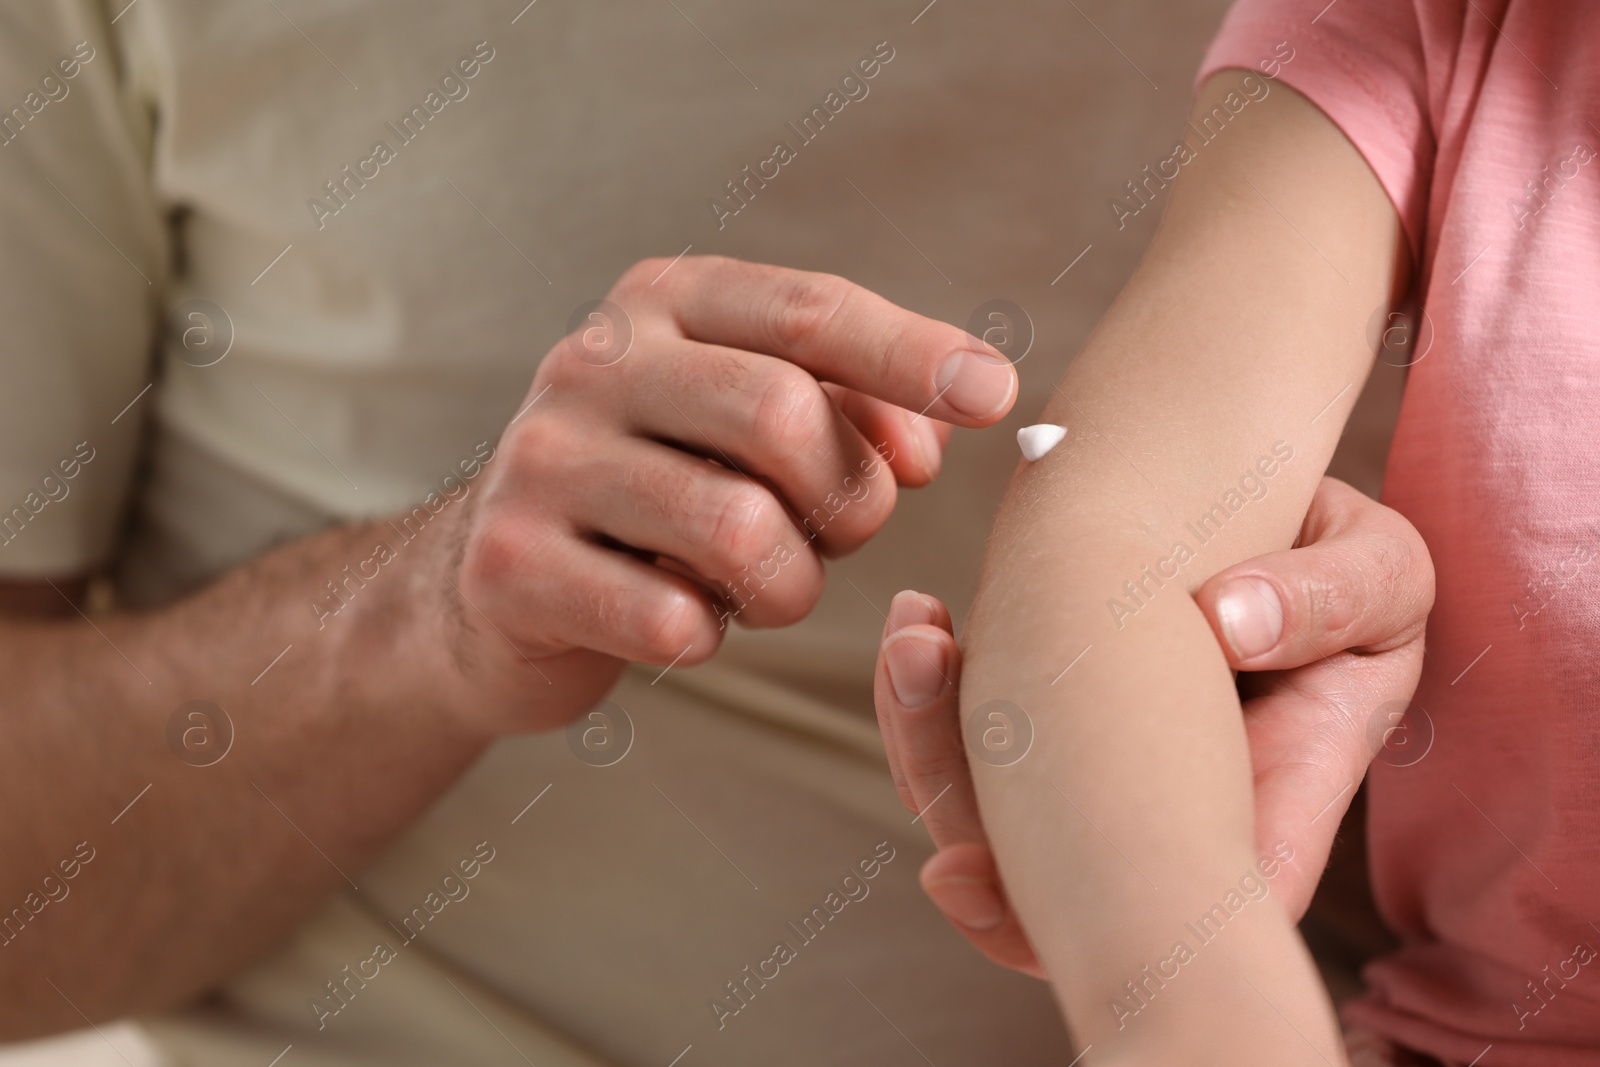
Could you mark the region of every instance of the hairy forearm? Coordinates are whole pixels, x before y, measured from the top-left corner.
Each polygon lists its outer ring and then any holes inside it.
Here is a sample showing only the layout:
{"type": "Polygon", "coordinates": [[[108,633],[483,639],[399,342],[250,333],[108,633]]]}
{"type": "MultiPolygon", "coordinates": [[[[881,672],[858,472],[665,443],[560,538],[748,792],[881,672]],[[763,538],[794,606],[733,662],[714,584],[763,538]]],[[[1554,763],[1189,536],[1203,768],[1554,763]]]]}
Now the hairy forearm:
{"type": "Polygon", "coordinates": [[[0,676],[6,679],[7,732],[0,754],[0,794],[9,817],[0,831],[0,982],[0,1036],[14,1038],[98,1020],[173,1004],[227,975],[270,945],[394,837],[480,754],[488,739],[457,725],[446,707],[449,615],[442,561],[453,531],[441,518],[369,581],[350,581],[345,569],[371,557],[376,543],[399,544],[394,528],[383,521],[340,527],[269,552],[186,599],[156,612],[0,623],[0,676]],[[197,699],[223,708],[234,736],[218,720],[186,717],[178,708],[197,699]]]}
{"type": "MultiPolygon", "coordinates": [[[[1033,749],[1012,766],[977,766],[985,818],[1007,883],[1079,1039],[1118,1063],[1158,1054],[1162,1062],[1337,1062],[1337,1034],[1311,964],[1281,908],[1265,891],[1253,840],[1251,770],[1232,675],[1190,593],[1218,570],[1264,552],[1290,546],[1372,357],[1362,344],[1365,322],[1391,296],[1399,237],[1392,209],[1355,151],[1304,101],[1282,88],[1186,169],[1149,256],[1062,382],[1044,418],[1070,427],[1068,442],[1019,472],[1000,514],[968,632],[961,701],[968,719],[995,709],[1033,724],[1033,749]],[[1243,907],[1224,906],[1225,931],[1213,937],[1194,924],[1230,899],[1243,907]]],[[[1202,112],[1228,87],[1218,76],[1202,96],[1202,112]]]]}

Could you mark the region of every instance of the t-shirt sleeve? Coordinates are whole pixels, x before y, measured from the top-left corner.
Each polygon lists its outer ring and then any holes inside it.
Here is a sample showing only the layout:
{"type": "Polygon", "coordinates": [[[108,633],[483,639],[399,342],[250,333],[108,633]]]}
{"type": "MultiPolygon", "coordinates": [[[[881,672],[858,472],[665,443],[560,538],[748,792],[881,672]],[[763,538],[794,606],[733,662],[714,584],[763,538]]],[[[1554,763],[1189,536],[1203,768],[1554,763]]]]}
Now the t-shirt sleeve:
{"type": "Polygon", "coordinates": [[[1414,2],[1396,0],[1240,0],[1231,9],[1203,61],[1195,85],[1224,68],[1248,68],[1293,88],[1324,112],[1362,154],[1394,204],[1411,245],[1414,262],[1419,262],[1426,231],[1427,198],[1436,150],[1424,29],[1414,2]]]}
{"type": "Polygon", "coordinates": [[[123,411],[151,380],[151,355],[167,261],[166,228],[149,182],[148,129],[125,87],[114,16],[93,0],[31,0],[0,5],[0,166],[5,196],[0,198],[0,560],[0,578],[56,576],[90,571],[109,557],[119,533],[150,395],[123,411]]]}

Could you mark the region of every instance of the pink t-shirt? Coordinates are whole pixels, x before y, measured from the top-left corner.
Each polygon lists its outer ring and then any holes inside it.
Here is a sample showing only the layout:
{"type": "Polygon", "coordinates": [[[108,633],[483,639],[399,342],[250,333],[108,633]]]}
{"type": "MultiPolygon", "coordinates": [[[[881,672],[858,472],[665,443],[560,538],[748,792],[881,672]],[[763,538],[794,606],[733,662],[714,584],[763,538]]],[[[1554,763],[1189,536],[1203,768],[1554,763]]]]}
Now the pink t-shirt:
{"type": "Polygon", "coordinates": [[[1422,683],[1407,721],[1412,744],[1433,743],[1420,760],[1382,760],[1372,768],[1369,828],[1377,901],[1404,947],[1368,968],[1369,992],[1345,1016],[1453,1065],[1600,1066],[1600,603],[1600,243],[1600,2],[1577,0],[1244,0],[1232,10],[1200,74],[1229,66],[1268,70],[1323,109],[1365,157],[1396,205],[1420,263],[1415,283],[1428,319],[1417,332],[1400,421],[1388,466],[1385,500],[1418,527],[1432,552],[1438,583],[1422,683]]]}

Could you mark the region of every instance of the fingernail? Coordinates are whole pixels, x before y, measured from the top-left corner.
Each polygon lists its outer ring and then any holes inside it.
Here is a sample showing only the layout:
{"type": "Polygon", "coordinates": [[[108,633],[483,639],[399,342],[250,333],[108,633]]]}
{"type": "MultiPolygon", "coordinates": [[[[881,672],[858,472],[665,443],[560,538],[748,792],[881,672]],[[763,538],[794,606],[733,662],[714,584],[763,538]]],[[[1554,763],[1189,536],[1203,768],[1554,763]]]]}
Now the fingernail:
{"type": "Polygon", "coordinates": [[[1009,404],[1016,387],[1016,377],[1005,357],[986,351],[962,350],[951,355],[941,367],[936,383],[948,405],[969,418],[984,419],[997,414],[1009,404]]]}
{"type": "Polygon", "coordinates": [[[1216,614],[1225,639],[1238,659],[1245,660],[1263,654],[1276,646],[1282,636],[1284,619],[1281,603],[1272,584],[1259,578],[1241,577],[1227,582],[1218,595],[1216,614]]]}
{"type": "Polygon", "coordinates": [[[989,881],[975,878],[946,878],[924,884],[925,890],[945,914],[965,927],[979,931],[987,931],[999,926],[1006,916],[1006,907],[989,881]]]}
{"type": "Polygon", "coordinates": [[[894,632],[909,626],[933,622],[936,617],[925,596],[914,590],[907,589],[897,593],[892,600],[888,613],[889,631],[894,632]]]}
{"type": "Polygon", "coordinates": [[[941,462],[942,446],[936,429],[931,420],[925,417],[915,423],[914,430],[923,468],[927,476],[931,479],[938,475],[941,462]]]}
{"type": "Polygon", "coordinates": [[[890,682],[898,701],[907,709],[916,710],[929,704],[942,693],[946,685],[943,647],[908,635],[890,636],[883,649],[890,682]]]}

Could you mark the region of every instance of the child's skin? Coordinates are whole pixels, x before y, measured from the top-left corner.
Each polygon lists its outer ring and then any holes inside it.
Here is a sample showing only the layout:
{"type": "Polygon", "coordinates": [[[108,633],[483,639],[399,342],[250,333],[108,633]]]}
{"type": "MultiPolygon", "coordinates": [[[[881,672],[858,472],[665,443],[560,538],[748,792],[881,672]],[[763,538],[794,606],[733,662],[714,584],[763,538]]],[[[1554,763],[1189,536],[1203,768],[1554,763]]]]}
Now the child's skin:
{"type": "MultiPolygon", "coordinates": [[[[1365,339],[1367,321],[1406,279],[1405,248],[1396,212],[1358,153],[1314,107],[1280,85],[1186,165],[1149,255],[1072,366],[1042,419],[1075,427],[1067,442],[1017,473],[996,523],[966,641],[961,703],[966,715],[989,700],[1007,699],[1026,709],[1036,731],[1031,752],[1013,766],[974,765],[975,784],[996,857],[1015,905],[1075,1034],[1098,1063],[1344,1063],[1330,1005],[1288,914],[1275,895],[1241,909],[1139,1016],[1119,1019],[1110,1004],[1180,940],[1199,944],[1186,927],[1224,898],[1258,862],[1250,762],[1235,683],[1210,627],[1190,594],[1223,568],[1291,545],[1374,356],[1365,339]],[[1234,511],[1203,544],[1188,528],[1280,442],[1292,449],[1259,498],[1234,511]],[[1177,540],[1195,550],[1176,578],[1143,597],[1136,613],[1114,618],[1107,600],[1131,603],[1122,584],[1170,556],[1177,540]]],[[[1212,78],[1200,93],[1196,122],[1246,76],[1234,70],[1212,78]]]]}
{"type": "MultiPolygon", "coordinates": [[[[1255,782],[1256,842],[1263,854],[1284,841],[1296,856],[1270,883],[1291,919],[1299,920],[1311,902],[1339,825],[1376,749],[1390,746],[1405,759],[1410,734],[1388,735],[1417,686],[1434,586],[1432,563],[1420,533],[1399,513],[1332,478],[1323,478],[1294,548],[1251,559],[1213,576],[1194,594],[1232,668],[1242,671],[1243,714],[1255,782]],[[1252,631],[1222,626],[1224,591],[1239,577],[1271,586],[1278,606],[1273,608],[1253,590],[1249,601],[1263,627],[1252,631]],[[1360,729],[1360,709],[1381,709],[1360,729]]],[[[904,804],[922,820],[939,851],[923,865],[922,886],[958,930],[993,961],[1039,978],[1045,975],[1005,896],[977,807],[958,708],[961,659],[948,610],[934,597],[909,591],[896,596],[887,614],[874,692],[891,769],[904,804]]]]}

